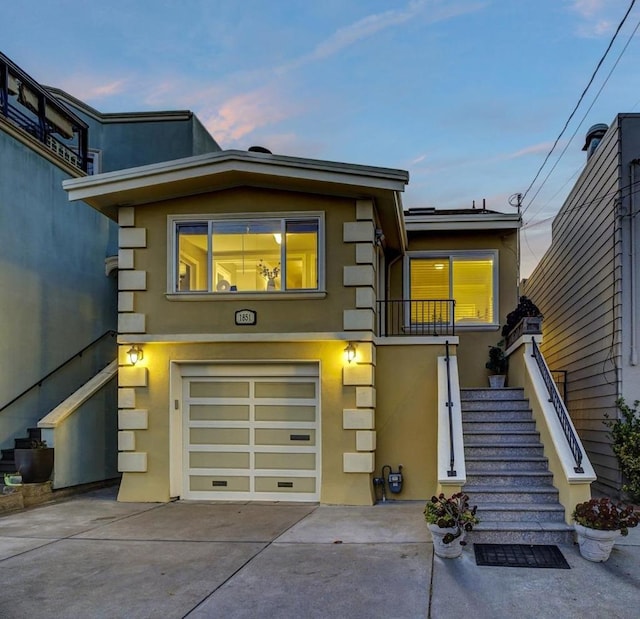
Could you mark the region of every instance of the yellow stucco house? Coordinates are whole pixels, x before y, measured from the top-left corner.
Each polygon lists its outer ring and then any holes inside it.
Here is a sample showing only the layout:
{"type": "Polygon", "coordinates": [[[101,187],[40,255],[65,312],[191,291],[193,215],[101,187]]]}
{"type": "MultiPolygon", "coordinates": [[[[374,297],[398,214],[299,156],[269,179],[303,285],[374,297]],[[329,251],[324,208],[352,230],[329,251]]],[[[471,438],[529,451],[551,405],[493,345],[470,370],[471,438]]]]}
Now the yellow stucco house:
{"type": "Polygon", "coordinates": [[[399,499],[426,499],[438,487],[438,363],[448,349],[458,369],[453,378],[463,387],[485,386],[487,347],[500,339],[500,323],[517,302],[517,249],[518,215],[471,209],[450,212],[425,209],[403,212],[401,195],[408,181],[407,171],[282,156],[251,150],[224,151],[64,182],[70,200],[82,200],[119,223],[119,469],[123,475],[118,499],[125,501],[167,501],[173,497],[201,500],[278,500],[367,505],[375,502],[372,480],[384,465],[403,466],[404,482],[399,499]]]}

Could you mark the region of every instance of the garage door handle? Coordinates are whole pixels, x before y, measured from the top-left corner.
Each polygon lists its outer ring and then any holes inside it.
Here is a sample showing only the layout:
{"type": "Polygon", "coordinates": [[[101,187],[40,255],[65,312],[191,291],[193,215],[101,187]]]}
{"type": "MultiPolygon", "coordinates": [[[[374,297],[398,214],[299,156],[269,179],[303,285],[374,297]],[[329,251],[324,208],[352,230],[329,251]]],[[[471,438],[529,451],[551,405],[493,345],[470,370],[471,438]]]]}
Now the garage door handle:
{"type": "Polygon", "coordinates": [[[280,488],[293,488],[293,482],[278,482],[277,485],[280,488]]]}
{"type": "Polygon", "coordinates": [[[310,439],[310,435],[308,434],[291,434],[290,436],[290,440],[295,441],[309,441],[310,439]]]}
{"type": "Polygon", "coordinates": [[[215,486],[222,487],[226,487],[227,485],[227,481],[212,480],[212,486],[217,487],[215,486]]]}

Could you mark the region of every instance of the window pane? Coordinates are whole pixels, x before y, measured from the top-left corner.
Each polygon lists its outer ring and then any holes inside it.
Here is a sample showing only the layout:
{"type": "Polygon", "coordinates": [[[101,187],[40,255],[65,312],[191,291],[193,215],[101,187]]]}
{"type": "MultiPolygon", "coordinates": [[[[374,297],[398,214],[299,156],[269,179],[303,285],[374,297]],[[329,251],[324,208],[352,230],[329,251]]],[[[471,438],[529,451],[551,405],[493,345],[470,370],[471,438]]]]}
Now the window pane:
{"type": "Polygon", "coordinates": [[[176,286],[178,291],[206,291],[208,283],[207,263],[208,243],[208,227],[206,222],[177,223],[177,236],[178,258],[176,277],[176,286]]]}
{"type": "Polygon", "coordinates": [[[233,290],[244,292],[261,291],[280,288],[281,252],[281,220],[242,220],[240,221],[217,221],[213,223],[212,241],[213,271],[213,290],[222,292],[233,290]]]}
{"type": "Polygon", "coordinates": [[[286,252],[286,286],[287,290],[298,289],[318,289],[318,220],[292,220],[286,222],[286,234],[285,238],[286,252]]]}
{"type": "Polygon", "coordinates": [[[472,259],[460,258],[453,258],[453,296],[456,301],[456,323],[493,323],[494,319],[493,312],[493,256],[472,259]]]}
{"type": "Polygon", "coordinates": [[[411,323],[446,323],[450,322],[449,309],[449,304],[443,303],[432,303],[436,300],[445,300],[451,298],[449,287],[449,275],[450,271],[449,258],[421,259],[414,259],[410,261],[410,285],[411,311],[411,323]]]}

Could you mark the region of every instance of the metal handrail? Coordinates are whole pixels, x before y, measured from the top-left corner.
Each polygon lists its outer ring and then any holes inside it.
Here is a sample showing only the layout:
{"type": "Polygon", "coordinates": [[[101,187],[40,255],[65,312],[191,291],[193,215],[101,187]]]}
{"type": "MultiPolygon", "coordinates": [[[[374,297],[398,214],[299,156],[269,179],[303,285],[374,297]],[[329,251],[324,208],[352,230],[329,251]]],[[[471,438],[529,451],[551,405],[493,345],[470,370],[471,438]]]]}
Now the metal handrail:
{"type": "Polygon", "coordinates": [[[553,405],[570,448],[576,464],[573,470],[577,473],[585,473],[581,465],[582,459],[582,451],[578,440],[572,427],[567,410],[541,353],[538,348],[534,338],[532,338],[532,348],[533,352],[532,356],[536,361],[548,391],[549,396],[549,400],[553,405]]]}
{"type": "Polygon", "coordinates": [[[400,299],[396,300],[377,300],[378,335],[382,337],[397,336],[448,336],[455,335],[455,299],[400,299]]]}
{"type": "Polygon", "coordinates": [[[446,405],[448,409],[449,427],[449,437],[450,459],[450,467],[447,473],[447,477],[453,477],[457,475],[455,468],[454,470],[455,462],[454,442],[453,431],[453,417],[452,413],[453,405],[451,392],[450,369],[449,340],[445,342],[446,355],[445,359],[446,363],[447,379],[447,401],[446,405]]]}
{"type": "Polygon", "coordinates": [[[109,335],[113,337],[117,334],[115,330],[107,330],[107,331],[87,345],[47,374],[38,381],[29,387],[0,408],[0,413],[13,404],[33,389],[42,385],[42,383],[68,364],[75,359],[82,356],[85,352],[107,336],[109,335]]]}

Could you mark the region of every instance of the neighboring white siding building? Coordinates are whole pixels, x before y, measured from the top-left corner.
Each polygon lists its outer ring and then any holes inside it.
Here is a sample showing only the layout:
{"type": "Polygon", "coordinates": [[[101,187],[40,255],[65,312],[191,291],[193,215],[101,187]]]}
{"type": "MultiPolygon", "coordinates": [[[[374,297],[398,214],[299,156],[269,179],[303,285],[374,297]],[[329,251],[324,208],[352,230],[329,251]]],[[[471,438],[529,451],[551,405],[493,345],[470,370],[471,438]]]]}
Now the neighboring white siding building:
{"type": "Polygon", "coordinates": [[[551,369],[567,371],[567,406],[598,476],[597,486],[606,491],[619,491],[622,481],[617,460],[611,449],[608,430],[603,423],[606,414],[616,418],[616,399],[623,396],[629,404],[640,398],[640,367],[638,363],[638,290],[637,273],[640,268],[637,245],[640,238],[640,218],[636,217],[640,204],[640,114],[618,114],[598,144],[584,144],[590,158],[553,223],[551,246],[524,286],[524,291],[544,314],[542,350],[551,369]]]}

